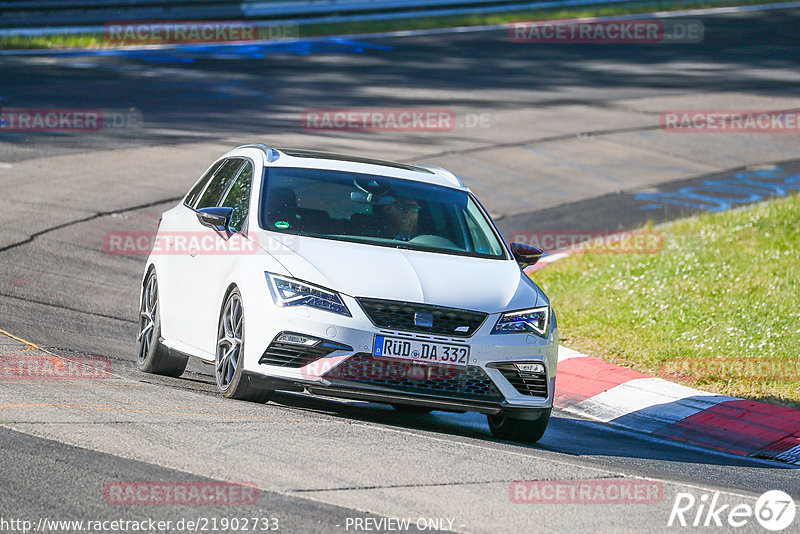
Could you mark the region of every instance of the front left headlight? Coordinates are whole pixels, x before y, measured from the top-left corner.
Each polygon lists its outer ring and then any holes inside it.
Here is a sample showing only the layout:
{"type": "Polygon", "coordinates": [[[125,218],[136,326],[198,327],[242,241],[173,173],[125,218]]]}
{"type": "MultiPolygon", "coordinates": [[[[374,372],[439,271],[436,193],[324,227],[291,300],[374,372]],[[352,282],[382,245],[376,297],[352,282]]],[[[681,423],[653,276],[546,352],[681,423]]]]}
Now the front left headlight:
{"type": "Polygon", "coordinates": [[[491,333],[494,334],[517,333],[533,333],[545,339],[548,335],[549,324],[551,310],[549,306],[546,306],[505,313],[501,315],[491,333]]]}
{"type": "Polygon", "coordinates": [[[265,273],[273,299],[278,306],[307,306],[351,317],[351,313],[339,294],[328,289],[295,279],[270,273],[265,273]]]}

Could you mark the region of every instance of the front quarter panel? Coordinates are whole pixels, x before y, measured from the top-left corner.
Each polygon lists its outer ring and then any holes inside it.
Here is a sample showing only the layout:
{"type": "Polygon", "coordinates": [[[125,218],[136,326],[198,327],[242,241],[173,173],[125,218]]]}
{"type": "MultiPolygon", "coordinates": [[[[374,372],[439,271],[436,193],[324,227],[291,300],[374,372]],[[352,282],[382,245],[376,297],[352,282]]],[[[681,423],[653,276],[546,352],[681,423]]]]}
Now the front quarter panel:
{"type": "MultiPolygon", "coordinates": [[[[161,336],[168,341],[175,338],[174,328],[175,324],[173,319],[176,315],[176,303],[179,293],[176,280],[180,280],[175,263],[175,259],[161,252],[160,247],[154,247],[147,260],[145,271],[145,278],[151,267],[155,269],[158,281],[159,299],[159,310],[161,325],[161,336]]],[[[182,212],[187,208],[180,204],[162,214],[161,221],[156,236],[156,243],[164,243],[169,234],[176,232],[180,225],[179,221],[182,212]]]]}

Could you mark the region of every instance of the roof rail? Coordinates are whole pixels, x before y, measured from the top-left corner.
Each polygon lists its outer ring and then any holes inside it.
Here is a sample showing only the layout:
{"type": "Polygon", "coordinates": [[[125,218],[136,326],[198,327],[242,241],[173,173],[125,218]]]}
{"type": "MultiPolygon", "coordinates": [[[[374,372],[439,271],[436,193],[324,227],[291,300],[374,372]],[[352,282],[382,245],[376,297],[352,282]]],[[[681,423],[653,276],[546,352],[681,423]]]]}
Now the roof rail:
{"type": "Polygon", "coordinates": [[[252,148],[260,150],[265,153],[268,162],[273,162],[279,159],[280,153],[275,149],[265,144],[261,143],[252,143],[234,147],[237,149],[248,148],[252,148]]]}
{"type": "Polygon", "coordinates": [[[428,174],[435,174],[433,171],[426,169],[422,166],[414,164],[402,163],[365,157],[301,149],[282,148],[281,152],[286,155],[292,157],[325,159],[358,163],[389,167],[404,170],[418,172],[424,172],[428,174]]]}
{"type": "Polygon", "coordinates": [[[465,184],[454,174],[450,171],[442,167],[436,165],[416,163],[414,165],[425,169],[439,175],[449,180],[459,187],[466,188],[465,184]]]}

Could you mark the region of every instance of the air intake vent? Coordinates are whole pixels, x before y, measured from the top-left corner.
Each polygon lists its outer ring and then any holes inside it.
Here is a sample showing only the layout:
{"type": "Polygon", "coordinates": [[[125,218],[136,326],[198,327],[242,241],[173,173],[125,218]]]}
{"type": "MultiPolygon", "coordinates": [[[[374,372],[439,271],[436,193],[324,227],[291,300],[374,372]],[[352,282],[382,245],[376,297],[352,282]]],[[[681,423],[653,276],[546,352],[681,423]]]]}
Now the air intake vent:
{"type": "Polygon", "coordinates": [[[343,380],[386,387],[400,391],[440,396],[449,398],[494,401],[503,399],[502,395],[484,371],[478,367],[462,367],[438,365],[420,365],[413,362],[407,362],[374,358],[368,353],[358,353],[324,375],[329,380],[343,380]]]}
{"type": "Polygon", "coordinates": [[[404,302],[363,298],[358,298],[358,302],[373,324],[380,328],[444,335],[458,337],[468,337],[474,334],[485,320],[488,314],[482,312],[422,304],[408,303],[404,302]],[[421,316],[431,320],[420,321],[421,316]]]}
{"type": "Polygon", "coordinates": [[[546,374],[535,374],[530,372],[520,371],[512,364],[502,364],[500,365],[490,365],[502,373],[502,374],[520,394],[546,398],[548,395],[548,382],[546,374]]]}
{"type": "Polygon", "coordinates": [[[293,368],[299,368],[328,355],[337,350],[354,351],[352,347],[342,344],[310,336],[288,332],[281,332],[266,349],[259,361],[260,364],[272,365],[293,368]]]}

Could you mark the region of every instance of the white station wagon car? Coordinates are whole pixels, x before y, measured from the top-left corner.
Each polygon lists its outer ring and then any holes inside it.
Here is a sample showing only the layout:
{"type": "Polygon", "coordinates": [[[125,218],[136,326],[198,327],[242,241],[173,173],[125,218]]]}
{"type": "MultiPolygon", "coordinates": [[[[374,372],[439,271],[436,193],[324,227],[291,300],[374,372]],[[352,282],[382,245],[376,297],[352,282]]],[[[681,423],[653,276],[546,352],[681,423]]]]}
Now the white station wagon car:
{"type": "Polygon", "coordinates": [[[178,205],[164,213],[143,275],[138,343],[138,367],[145,372],[181,376],[190,356],[213,364],[218,388],[226,398],[265,402],[276,389],[390,404],[399,412],[474,411],[486,414],[492,434],[501,439],[536,442],[546,430],[552,406],[557,362],[557,319],[544,292],[521,270],[537,261],[543,251],[523,244],[506,244],[485,209],[459,179],[445,169],[302,150],[279,150],[260,144],[239,146],[214,162],[178,205]]]}

